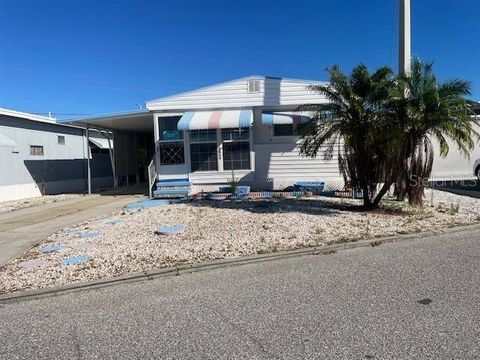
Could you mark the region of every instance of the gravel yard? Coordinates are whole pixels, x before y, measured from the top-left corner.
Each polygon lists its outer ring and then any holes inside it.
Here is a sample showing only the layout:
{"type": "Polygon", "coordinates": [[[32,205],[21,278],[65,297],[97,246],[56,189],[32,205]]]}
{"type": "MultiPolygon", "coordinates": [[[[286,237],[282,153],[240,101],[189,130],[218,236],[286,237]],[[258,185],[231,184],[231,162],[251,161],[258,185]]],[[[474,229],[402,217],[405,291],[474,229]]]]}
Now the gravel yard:
{"type": "Polygon", "coordinates": [[[39,197],[17,200],[2,202],[0,202],[0,214],[17,210],[45,204],[57,202],[71,199],[79,197],[84,195],[78,194],[61,194],[57,195],[47,195],[39,197]]]}
{"type": "Polygon", "coordinates": [[[427,190],[425,209],[414,210],[394,201],[385,201],[381,208],[373,212],[363,212],[359,208],[360,201],[324,197],[234,202],[224,201],[196,201],[173,204],[131,212],[123,211],[107,217],[99,218],[57,232],[19,258],[12,261],[0,269],[0,293],[54,286],[151,270],[181,264],[228,258],[357,240],[361,239],[439,229],[464,224],[470,224],[480,221],[480,200],[438,191],[427,190]],[[185,227],[185,231],[174,235],[155,235],[160,226],[179,225],[185,227]],[[61,245],[58,251],[43,253],[45,245],[61,245]],[[75,265],[65,265],[62,261],[81,262],[75,265]]]}

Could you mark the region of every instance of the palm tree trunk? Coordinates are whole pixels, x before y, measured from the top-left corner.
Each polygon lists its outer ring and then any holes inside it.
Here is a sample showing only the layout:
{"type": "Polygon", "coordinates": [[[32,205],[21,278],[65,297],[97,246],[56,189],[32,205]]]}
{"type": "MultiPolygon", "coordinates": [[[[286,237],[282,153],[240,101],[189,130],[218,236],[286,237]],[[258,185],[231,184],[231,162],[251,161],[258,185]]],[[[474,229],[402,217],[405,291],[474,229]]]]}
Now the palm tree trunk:
{"type": "Polygon", "coordinates": [[[374,208],[378,208],[380,202],[384,195],[385,195],[392,185],[393,182],[391,181],[387,181],[389,182],[385,182],[373,201],[372,205],[374,208]]]}
{"type": "MultiPolygon", "coordinates": [[[[363,196],[363,204],[364,208],[369,209],[373,208],[372,207],[372,203],[370,197],[369,190],[368,192],[368,187],[365,183],[361,188],[362,188],[363,196]]],[[[351,191],[355,191],[353,187],[351,191]]]]}

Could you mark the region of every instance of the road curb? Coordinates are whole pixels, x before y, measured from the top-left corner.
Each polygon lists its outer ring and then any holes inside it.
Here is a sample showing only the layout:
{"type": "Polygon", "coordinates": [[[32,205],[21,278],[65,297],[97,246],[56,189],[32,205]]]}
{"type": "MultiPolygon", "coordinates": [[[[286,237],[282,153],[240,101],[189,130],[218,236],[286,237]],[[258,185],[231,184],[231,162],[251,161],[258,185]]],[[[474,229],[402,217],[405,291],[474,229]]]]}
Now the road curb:
{"type": "Polygon", "coordinates": [[[268,261],[299,257],[307,255],[325,255],[335,253],[339,251],[365,247],[374,247],[378,245],[403,241],[417,240],[423,238],[442,234],[455,233],[476,230],[480,230],[480,224],[467,225],[459,226],[436,231],[429,231],[410,234],[405,234],[354,241],[338,244],[311,247],[272,253],[242,257],[231,259],[214,260],[209,262],[183,265],[155,270],[147,272],[130,274],[107,279],[102,279],[60,286],[52,288],[33,290],[28,290],[17,293],[0,295],[0,305],[5,304],[61,295],[74,292],[99,289],[119,284],[132,283],[166,277],[175,276],[230,267],[250,264],[268,261]]]}

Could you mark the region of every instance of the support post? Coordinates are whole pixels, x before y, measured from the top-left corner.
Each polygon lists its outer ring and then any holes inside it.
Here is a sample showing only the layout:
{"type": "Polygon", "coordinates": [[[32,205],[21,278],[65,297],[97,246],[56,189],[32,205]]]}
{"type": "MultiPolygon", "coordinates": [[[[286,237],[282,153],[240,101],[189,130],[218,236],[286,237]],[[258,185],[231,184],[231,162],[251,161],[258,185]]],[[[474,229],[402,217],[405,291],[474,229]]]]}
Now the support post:
{"type": "Polygon", "coordinates": [[[113,160],[112,165],[114,169],[114,178],[113,176],[114,184],[114,189],[117,189],[118,187],[118,179],[116,171],[117,166],[116,165],[115,147],[118,146],[117,141],[116,134],[115,130],[112,131],[113,143],[112,154],[113,160]]]}
{"type": "Polygon", "coordinates": [[[155,113],[153,113],[153,117],[154,135],[154,147],[156,156],[155,157],[155,167],[157,172],[159,171],[160,167],[159,143],[160,138],[160,134],[159,123],[158,118],[155,113]]]}
{"type": "MultiPolygon", "coordinates": [[[[107,134],[107,138],[109,149],[109,154],[111,162],[112,172],[114,183],[114,188],[118,187],[117,186],[116,177],[115,162],[113,150],[111,143],[110,135],[108,132],[107,134]]],[[[110,133],[112,134],[114,133],[110,133]]]]}
{"type": "Polygon", "coordinates": [[[91,171],[90,156],[91,154],[89,140],[89,128],[87,124],[86,130],[87,150],[87,180],[88,194],[92,194],[91,177],[91,171]]]}
{"type": "Polygon", "coordinates": [[[399,34],[399,75],[409,75],[411,68],[411,9],[410,0],[400,0],[400,5],[399,34]]]}

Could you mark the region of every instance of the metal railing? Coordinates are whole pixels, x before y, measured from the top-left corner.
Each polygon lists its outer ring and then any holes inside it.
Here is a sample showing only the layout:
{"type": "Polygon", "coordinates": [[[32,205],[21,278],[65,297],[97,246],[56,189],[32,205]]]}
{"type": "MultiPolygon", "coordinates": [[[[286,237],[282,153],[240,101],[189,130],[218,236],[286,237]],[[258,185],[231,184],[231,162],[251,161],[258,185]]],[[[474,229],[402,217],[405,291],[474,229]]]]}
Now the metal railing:
{"type": "Polygon", "coordinates": [[[157,175],[156,167],[155,162],[156,164],[156,154],[155,154],[150,162],[148,166],[148,171],[149,191],[149,197],[152,198],[153,196],[153,184],[154,186],[158,173],[157,175]]]}

